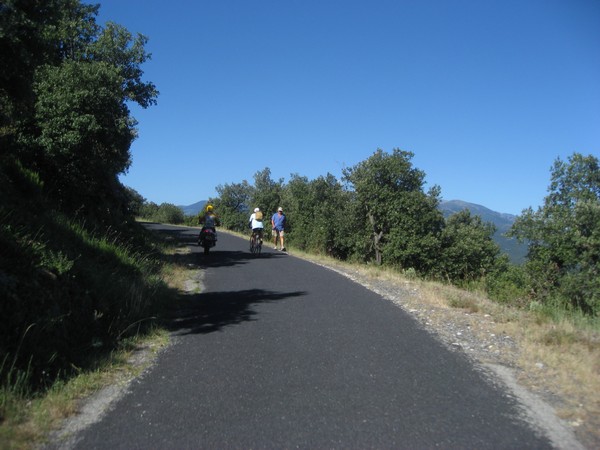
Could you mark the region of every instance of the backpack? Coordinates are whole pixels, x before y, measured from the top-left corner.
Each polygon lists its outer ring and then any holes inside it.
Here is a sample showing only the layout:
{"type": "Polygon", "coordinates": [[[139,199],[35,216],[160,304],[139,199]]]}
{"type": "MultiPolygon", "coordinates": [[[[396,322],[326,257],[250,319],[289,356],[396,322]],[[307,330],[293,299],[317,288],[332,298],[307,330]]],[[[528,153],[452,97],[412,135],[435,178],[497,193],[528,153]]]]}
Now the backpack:
{"type": "Polygon", "coordinates": [[[255,213],[255,220],[260,221],[264,220],[263,219],[263,215],[262,211],[260,211],[255,213]]]}

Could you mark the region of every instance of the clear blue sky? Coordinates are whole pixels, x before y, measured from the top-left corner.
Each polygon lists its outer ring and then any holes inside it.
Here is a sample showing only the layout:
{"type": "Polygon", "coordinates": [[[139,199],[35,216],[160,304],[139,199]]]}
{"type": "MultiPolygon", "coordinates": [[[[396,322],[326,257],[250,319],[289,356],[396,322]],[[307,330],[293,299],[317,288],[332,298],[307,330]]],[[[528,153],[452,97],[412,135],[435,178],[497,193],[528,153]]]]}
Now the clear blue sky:
{"type": "Polygon", "coordinates": [[[439,184],[444,200],[460,199],[506,213],[519,214],[524,208],[541,206],[550,180],[550,168],[557,157],[565,159],[575,152],[600,156],[600,0],[213,0],[209,1],[101,0],[99,23],[110,20],[148,36],[152,60],[144,65],[145,79],[155,83],[160,92],[157,105],[145,110],[131,107],[138,122],[139,137],[132,146],[133,165],[122,180],[150,201],[187,205],[216,195],[216,185],[253,180],[254,173],[269,166],[273,179],[288,179],[293,172],[313,179],[330,172],[340,179],[342,170],[368,158],[379,148],[389,152],[395,147],[414,152],[413,165],[426,173],[427,185],[439,184]]]}

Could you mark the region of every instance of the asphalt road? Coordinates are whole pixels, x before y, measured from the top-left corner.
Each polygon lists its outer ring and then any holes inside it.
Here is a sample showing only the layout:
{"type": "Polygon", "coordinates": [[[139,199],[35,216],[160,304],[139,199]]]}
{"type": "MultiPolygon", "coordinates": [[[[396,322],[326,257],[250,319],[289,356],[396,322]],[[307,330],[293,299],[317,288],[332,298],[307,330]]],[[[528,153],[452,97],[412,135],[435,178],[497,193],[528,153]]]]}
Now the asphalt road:
{"type": "Polygon", "coordinates": [[[267,247],[258,258],[249,253],[246,241],[220,232],[217,246],[207,257],[193,243],[197,230],[156,226],[191,244],[195,263],[205,268],[203,293],[192,295],[190,305],[173,324],[174,344],[160,355],[155,366],[137,380],[101,421],[81,433],[76,449],[296,448],[459,448],[480,449],[551,448],[550,441],[526,422],[516,401],[488,376],[476,369],[460,353],[450,352],[401,309],[371,291],[334,272],[267,247]]]}

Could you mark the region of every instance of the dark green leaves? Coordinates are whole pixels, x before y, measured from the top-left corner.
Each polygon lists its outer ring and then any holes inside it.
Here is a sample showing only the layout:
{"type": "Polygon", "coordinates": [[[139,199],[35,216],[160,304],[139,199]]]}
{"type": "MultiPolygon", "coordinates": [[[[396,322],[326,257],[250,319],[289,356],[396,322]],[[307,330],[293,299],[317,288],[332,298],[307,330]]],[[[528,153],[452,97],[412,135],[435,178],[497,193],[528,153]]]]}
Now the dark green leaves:
{"type": "Polygon", "coordinates": [[[363,211],[366,228],[369,230],[372,254],[378,264],[385,262],[405,269],[412,268],[420,272],[428,272],[435,264],[432,258],[439,246],[438,236],[443,224],[443,217],[437,209],[439,192],[436,188],[426,195],[423,191],[425,173],[412,166],[411,160],[414,155],[410,152],[394,149],[391,155],[379,149],[368,159],[344,171],[344,179],[355,192],[359,211],[363,211]]]}
{"type": "Polygon", "coordinates": [[[534,292],[538,299],[544,302],[559,303],[565,306],[582,310],[587,313],[596,315],[600,313],[600,171],[598,159],[592,155],[586,156],[575,153],[566,163],[558,159],[553,166],[549,192],[544,202],[544,206],[535,211],[528,209],[516,221],[511,231],[512,235],[520,239],[529,241],[529,254],[526,268],[531,279],[534,292]]]}

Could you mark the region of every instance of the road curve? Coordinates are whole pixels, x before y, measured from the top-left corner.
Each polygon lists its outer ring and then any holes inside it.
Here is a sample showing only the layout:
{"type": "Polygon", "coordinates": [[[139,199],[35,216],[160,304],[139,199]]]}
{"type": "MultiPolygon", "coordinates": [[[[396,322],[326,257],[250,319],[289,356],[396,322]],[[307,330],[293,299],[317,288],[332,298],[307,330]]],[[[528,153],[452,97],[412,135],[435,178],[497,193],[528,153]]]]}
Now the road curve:
{"type": "Polygon", "coordinates": [[[220,232],[217,246],[207,257],[193,244],[197,230],[156,225],[152,227],[191,245],[196,264],[204,268],[203,292],[190,296],[190,304],[173,324],[174,344],[160,355],[155,365],[131,385],[128,391],[100,421],[77,436],[76,449],[293,448],[475,448],[480,449],[553,448],[547,437],[527,422],[516,400],[459,354],[447,350],[404,311],[373,292],[332,271],[266,247],[262,256],[250,255],[246,241],[220,232]]]}

